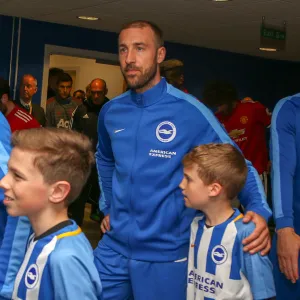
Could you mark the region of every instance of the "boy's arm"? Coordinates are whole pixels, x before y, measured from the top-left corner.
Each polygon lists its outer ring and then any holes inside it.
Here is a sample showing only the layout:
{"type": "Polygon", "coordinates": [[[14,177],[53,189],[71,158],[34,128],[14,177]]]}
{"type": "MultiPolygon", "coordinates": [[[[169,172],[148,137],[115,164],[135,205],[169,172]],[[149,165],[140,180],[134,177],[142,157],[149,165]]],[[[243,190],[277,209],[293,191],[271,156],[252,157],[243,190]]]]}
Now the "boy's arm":
{"type": "Polygon", "coordinates": [[[99,115],[98,124],[98,142],[96,152],[96,163],[98,172],[100,189],[101,189],[100,209],[104,214],[105,216],[109,214],[110,205],[112,197],[112,178],[115,167],[115,162],[111,144],[111,141],[105,125],[105,115],[110,106],[108,102],[102,109],[99,115]]]}
{"type": "Polygon", "coordinates": [[[92,250],[91,253],[91,257],[90,261],[83,261],[83,258],[79,254],[74,251],[66,249],[65,251],[53,252],[50,258],[50,269],[52,281],[52,285],[54,289],[54,300],[68,300],[79,299],[100,300],[102,291],[99,275],[94,264],[93,265],[92,250]]]}
{"type": "Polygon", "coordinates": [[[238,236],[237,240],[239,249],[239,255],[241,267],[241,271],[245,276],[249,283],[254,300],[262,300],[271,298],[276,295],[271,263],[268,256],[263,256],[259,253],[253,254],[247,253],[249,252],[244,252],[243,248],[241,244],[243,239],[250,235],[254,230],[256,226],[252,223],[244,224],[240,223],[242,229],[238,231],[238,236]]]}

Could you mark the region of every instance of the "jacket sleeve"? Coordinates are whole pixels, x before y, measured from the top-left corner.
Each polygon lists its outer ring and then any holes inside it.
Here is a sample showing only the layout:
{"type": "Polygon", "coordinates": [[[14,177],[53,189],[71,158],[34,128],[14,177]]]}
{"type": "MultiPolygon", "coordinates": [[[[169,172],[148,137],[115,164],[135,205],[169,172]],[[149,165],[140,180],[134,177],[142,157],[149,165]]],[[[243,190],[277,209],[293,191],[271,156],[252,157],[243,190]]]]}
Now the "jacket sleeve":
{"type": "MultiPolygon", "coordinates": [[[[2,113],[0,111],[0,125],[1,129],[0,134],[0,180],[4,177],[7,172],[8,167],[7,166],[10,155],[11,148],[10,141],[11,134],[10,127],[8,123],[2,113]]],[[[0,191],[0,246],[2,240],[6,223],[7,216],[6,209],[3,203],[4,197],[4,192],[1,188],[0,191]]]]}
{"type": "MultiPolygon", "coordinates": [[[[262,183],[258,174],[256,170],[253,166],[251,162],[246,160],[247,165],[248,169],[248,174],[245,186],[238,196],[240,201],[247,211],[253,211],[264,217],[267,221],[271,215],[271,211],[266,201],[265,192],[264,192],[262,183]]],[[[196,103],[192,102],[193,105],[197,108],[199,113],[197,115],[195,123],[199,123],[197,128],[201,128],[197,133],[197,137],[195,140],[196,144],[194,146],[201,144],[214,143],[229,143],[233,145],[239,149],[238,147],[227,134],[224,128],[215,117],[209,109],[199,102],[196,103]]]]}
{"type": "Polygon", "coordinates": [[[101,189],[100,209],[105,215],[109,214],[110,205],[112,197],[112,178],[115,166],[115,162],[111,144],[111,140],[105,124],[105,116],[110,106],[110,103],[107,103],[102,109],[99,115],[98,124],[98,142],[96,152],[96,163],[98,172],[100,189],[101,189]]]}
{"type": "Polygon", "coordinates": [[[273,198],[274,214],[277,230],[286,227],[294,227],[293,206],[293,194],[294,178],[297,160],[296,153],[296,131],[295,127],[296,121],[295,107],[291,101],[287,101],[287,99],[282,99],[276,106],[272,117],[271,130],[271,149],[272,171],[272,186],[273,198]]]}

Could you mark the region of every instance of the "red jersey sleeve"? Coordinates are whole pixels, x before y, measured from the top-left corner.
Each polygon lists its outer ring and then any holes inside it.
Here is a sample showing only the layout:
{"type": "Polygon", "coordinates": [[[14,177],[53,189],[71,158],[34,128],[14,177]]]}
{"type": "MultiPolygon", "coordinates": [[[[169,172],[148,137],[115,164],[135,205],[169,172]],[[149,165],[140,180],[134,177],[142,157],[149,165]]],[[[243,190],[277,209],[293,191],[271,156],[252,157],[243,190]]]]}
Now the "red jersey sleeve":
{"type": "Polygon", "coordinates": [[[27,123],[27,129],[36,128],[40,128],[41,126],[36,119],[32,117],[32,120],[31,121],[27,123]]]}

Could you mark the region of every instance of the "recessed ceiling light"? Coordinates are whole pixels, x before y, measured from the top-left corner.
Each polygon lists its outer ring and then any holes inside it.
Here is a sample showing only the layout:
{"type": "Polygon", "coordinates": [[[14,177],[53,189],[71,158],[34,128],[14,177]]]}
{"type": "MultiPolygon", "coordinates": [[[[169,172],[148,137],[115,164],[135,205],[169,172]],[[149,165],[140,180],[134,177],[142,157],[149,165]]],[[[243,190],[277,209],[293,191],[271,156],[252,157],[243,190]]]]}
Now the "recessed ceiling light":
{"type": "Polygon", "coordinates": [[[228,2],[233,0],[211,0],[214,2],[228,2]]]}
{"type": "Polygon", "coordinates": [[[272,52],[276,52],[279,51],[275,48],[270,48],[260,47],[259,50],[261,51],[272,52]]]}
{"type": "Polygon", "coordinates": [[[90,16],[77,16],[78,19],[90,21],[95,21],[99,20],[99,18],[90,16]]]}

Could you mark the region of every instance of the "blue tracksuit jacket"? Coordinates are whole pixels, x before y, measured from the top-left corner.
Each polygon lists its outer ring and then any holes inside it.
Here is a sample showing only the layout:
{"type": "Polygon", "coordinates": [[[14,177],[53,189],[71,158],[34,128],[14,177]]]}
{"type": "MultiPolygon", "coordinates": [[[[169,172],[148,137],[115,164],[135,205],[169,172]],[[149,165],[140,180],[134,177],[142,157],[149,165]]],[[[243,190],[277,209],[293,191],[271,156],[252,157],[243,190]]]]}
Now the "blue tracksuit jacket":
{"type": "MultiPolygon", "coordinates": [[[[183,177],[182,160],[184,155],[194,147],[201,144],[212,143],[233,143],[213,114],[202,104],[193,97],[178,90],[170,85],[162,78],[158,84],[144,93],[138,94],[133,91],[129,91],[105,104],[100,113],[98,128],[99,139],[96,156],[102,194],[100,201],[100,209],[106,214],[110,214],[111,230],[103,237],[103,242],[117,252],[129,258],[147,261],[173,261],[187,257],[189,241],[190,225],[195,215],[196,211],[185,207],[181,191],[178,186],[183,177]]],[[[271,213],[266,203],[262,185],[257,173],[248,161],[249,173],[246,185],[239,197],[246,209],[257,212],[267,219],[271,213]]]]}

